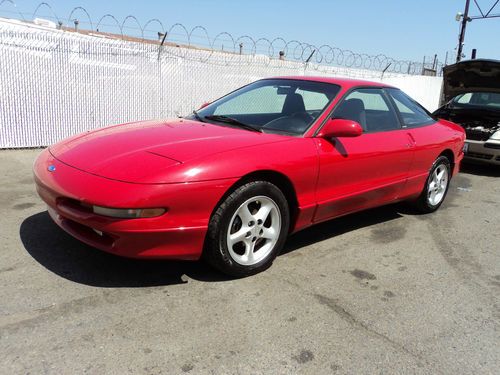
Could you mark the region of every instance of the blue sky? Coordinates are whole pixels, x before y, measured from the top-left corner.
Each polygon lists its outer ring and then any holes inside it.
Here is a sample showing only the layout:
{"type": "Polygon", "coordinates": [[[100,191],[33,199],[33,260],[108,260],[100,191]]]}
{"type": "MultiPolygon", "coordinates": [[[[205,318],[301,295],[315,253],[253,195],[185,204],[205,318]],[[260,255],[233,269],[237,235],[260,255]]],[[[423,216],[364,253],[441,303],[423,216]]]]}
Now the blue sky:
{"type": "MultiPolygon", "coordinates": [[[[134,15],[143,24],[150,18],[159,18],[167,29],[175,23],[182,23],[189,29],[197,25],[204,25],[212,38],[224,30],[236,36],[249,35],[256,39],[263,37],[270,39],[281,37],[287,40],[297,40],[316,45],[329,44],[340,48],[373,55],[382,54],[398,59],[421,61],[424,56],[432,56],[437,52],[439,60],[444,60],[445,52],[449,52],[449,61],[455,58],[455,48],[458,42],[459,25],[455,18],[456,13],[464,8],[465,0],[351,0],[347,1],[323,0],[249,0],[245,1],[213,0],[166,0],[162,1],[142,0],[129,1],[125,0],[47,0],[57,15],[67,23],[68,16],[73,7],[81,6],[87,9],[95,24],[103,14],[111,13],[121,22],[127,15],[134,15]]],[[[478,57],[500,59],[500,18],[485,20],[476,20],[468,24],[464,53],[469,57],[472,48],[478,48],[478,57]]],[[[30,18],[37,5],[43,2],[38,0],[11,0],[16,3],[17,9],[30,18]]],[[[0,8],[0,16],[8,16],[14,7],[6,0],[0,8]]],[[[495,0],[477,0],[483,8],[489,8],[495,0]]],[[[50,16],[50,11],[45,7],[41,7],[38,16],[50,16]]],[[[112,25],[100,27],[102,31],[113,31],[112,25]]],[[[471,14],[479,14],[471,1],[471,14]]],[[[86,17],[79,11],[78,16],[83,22],[86,17]]],[[[500,6],[492,13],[500,13],[500,6]]],[[[109,17],[104,24],[111,24],[109,17]]],[[[126,24],[133,27],[133,20],[126,24]]],[[[181,29],[177,28],[175,32],[179,33],[181,29]]]]}

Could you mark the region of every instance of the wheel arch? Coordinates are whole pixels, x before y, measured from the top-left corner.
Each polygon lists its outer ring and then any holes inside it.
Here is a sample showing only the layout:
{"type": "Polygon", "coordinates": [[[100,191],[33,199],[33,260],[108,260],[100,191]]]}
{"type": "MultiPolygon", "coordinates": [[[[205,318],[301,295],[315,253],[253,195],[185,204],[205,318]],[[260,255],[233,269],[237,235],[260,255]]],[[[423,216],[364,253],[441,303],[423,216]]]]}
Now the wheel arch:
{"type": "Polygon", "coordinates": [[[241,186],[252,181],[267,181],[277,186],[283,193],[288,203],[290,212],[290,228],[293,228],[297,215],[299,206],[295,186],[288,176],[280,172],[273,170],[258,170],[246,174],[239,178],[224,194],[219,200],[213,209],[211,215],[212,216],[223,201],[235,190],[241,186]]]}
{"type": "Polygon", "coordinates": [[[445,149],[445,150],[441,152],[441,154],[437,157],[444,156],[448,159],[450,163],[451,171],[455,170],[454,169],[455,161],[455,156],[452,150],[450,149],[445,149]]]}

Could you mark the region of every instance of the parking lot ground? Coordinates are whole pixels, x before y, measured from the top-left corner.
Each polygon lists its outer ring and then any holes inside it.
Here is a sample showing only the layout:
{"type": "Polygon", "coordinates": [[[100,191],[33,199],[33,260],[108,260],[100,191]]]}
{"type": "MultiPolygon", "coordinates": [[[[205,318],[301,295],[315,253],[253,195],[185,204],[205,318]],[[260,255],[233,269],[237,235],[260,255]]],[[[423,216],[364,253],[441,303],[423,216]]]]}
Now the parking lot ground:
{"type": "Polygon", "coordinates": [[[429,215],[416,215],[402,205],[393,205],[337,219],[300,232],[289,239],[284,252],[266,272],[245,279],[230,280],[201,263],[128,260],[105,254],[83,244],[66,234],[51,222],[44,205],[35,193],[31,173],[32,163],[39,150],[0,151],[0,374],[259,374],[346,374],[498,374],[500,366],[500,170],[479,166],[469,166],[453,180],[447,199],[439,211],[429,215]]]}

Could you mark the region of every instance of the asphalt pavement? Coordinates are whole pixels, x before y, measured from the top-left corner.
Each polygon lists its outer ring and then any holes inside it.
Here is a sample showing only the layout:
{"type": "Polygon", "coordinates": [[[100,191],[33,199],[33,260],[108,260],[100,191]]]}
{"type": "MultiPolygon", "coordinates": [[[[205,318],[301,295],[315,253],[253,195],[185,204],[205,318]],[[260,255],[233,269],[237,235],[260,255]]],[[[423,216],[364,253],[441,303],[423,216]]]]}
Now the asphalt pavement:
{"type": "Polygon", "coordinates": [[[453,180],[444,205],[434,214],[418,215],[400,203],[333,220],[300,232],[289,239],[284,252],[266,272],[245,279],[231,280],[200,262],[141,261],[124,259],[103,253],[79,242],[59,229],[50,219],[43,203],[35,193],[31,172],[32,162],[40,150],[0,150],[0,374],[408,374],[499,374],[500,364],[500,170],[483,166],[467,166],[453,180]]]}

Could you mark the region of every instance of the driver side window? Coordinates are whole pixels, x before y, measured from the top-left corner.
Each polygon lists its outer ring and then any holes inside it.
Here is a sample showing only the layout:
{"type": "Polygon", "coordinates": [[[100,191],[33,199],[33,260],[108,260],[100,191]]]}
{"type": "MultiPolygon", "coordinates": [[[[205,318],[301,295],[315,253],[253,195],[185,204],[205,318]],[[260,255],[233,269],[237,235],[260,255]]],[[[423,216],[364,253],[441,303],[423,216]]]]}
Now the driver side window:
{"type": "Polygon", "coordinates": [[[374,88],[361,88],[354,90],[346,96],[333,113],[333,117],[352,120],[358,122],[365,132],[372,132],[385,131],[399,129],[400,125],[396,113],[386,97],[382,89],[374,88]]]}

